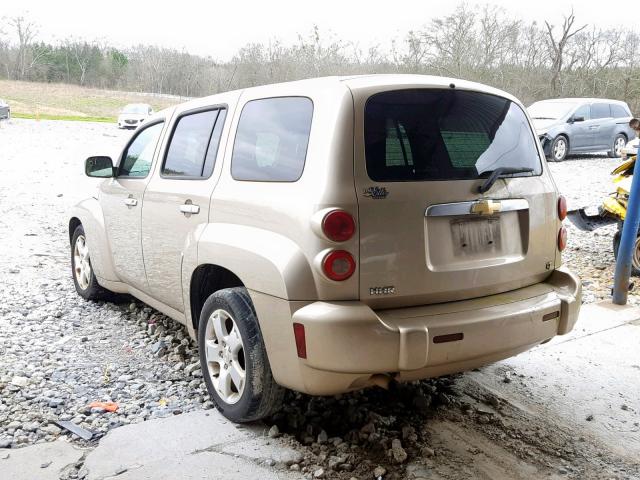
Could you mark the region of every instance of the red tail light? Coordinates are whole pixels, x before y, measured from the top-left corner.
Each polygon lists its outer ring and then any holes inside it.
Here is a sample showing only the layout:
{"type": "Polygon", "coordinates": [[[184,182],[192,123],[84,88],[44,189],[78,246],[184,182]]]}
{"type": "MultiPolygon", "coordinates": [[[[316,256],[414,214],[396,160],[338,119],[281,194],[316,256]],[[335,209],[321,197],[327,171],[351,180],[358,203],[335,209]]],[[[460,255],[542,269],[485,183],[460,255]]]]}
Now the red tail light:
{"type": "Polygon", "coordinates": [[[325,216],[322,222],[322,229],[324,234],[331,240],[337,242],[343,242],[349,240],[355,234],[355,222],[352,216],[348,213],[342,210],[333,210],[325,216]]]}
{"type": "Polygon", "coordinates": [[[293,323],[293,327],[298,357],[305,359],[307,358],[306,345],[305,329],[303,324],[297,323],[293,323]]]}
{"type": "Polygon", "coordinates": [[[558,199],[558,203],[557,207],[558,211],[558,216],[561,221],[565,219],[567,215],[567,202],[564,196],[559,196],[558,199]]]}
{"type": "Polygon", "coordinates": [[[558,236],[558,249],[559,251],[563,251],[566,247],[567,243],[567,232],[566,227],[562,226],[559,231],[558,236]]]}
{"type": "Polygon", "coordinates": [[[322,262],[322,268],[326,276],[330,279],[336,281],[342,281],[351,277],[355,270],[356,266],[355,260],[349,252],[342,250],[335,250],[328,253],[324,258],[322,262]]]}

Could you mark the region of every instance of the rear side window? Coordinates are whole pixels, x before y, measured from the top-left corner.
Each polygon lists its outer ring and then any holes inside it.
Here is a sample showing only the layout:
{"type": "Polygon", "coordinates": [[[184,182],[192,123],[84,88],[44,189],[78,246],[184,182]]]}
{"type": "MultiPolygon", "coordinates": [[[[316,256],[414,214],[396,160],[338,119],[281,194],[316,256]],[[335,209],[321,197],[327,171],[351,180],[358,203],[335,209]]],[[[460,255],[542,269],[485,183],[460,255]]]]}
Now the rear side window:
{"type": "Polygon", "coordinates": [[[383,92],[372,96],[366,103],[364,125],[366,164],[369,177],[375,181],[403,181],[475,179],[485,173],[500,167],[531,168],[534,172],[514,174],[514,176],[541,175],[542,169],[534,135],[522,109],[508,99],[483,93],[454,90],[422,89],[383,92]]]}
{"type": "Polygon", "coordinates": [[[615,118],[620,118],[627,117],[631,116],[629,112],[621,105],[616,104],[612,104],[610,105],[612,116],[615,118]]]}
{"type": "Polygon", "coordinates": [[[292,182],[299,179],[304,168],[313,112],[313,102],[307,97],[280,97],[250,101],[244,106],[238,124],[231,162],[231,172],[234,179],[249,181],[263,181],[292,182]]]}
{"type": "Polygon", "coordinates": [[[226,110],[222,109],[216,109],[183,115],[179,118],[174,128],[167,151],[161,175],[168,177],[197,178],[206,178],[210,176],[213,170],[226,110]]]}
{"type": "Polygon", "coordinates": [[[591,119],[608,118],[612,116],[610,111],[609,104],[603,103],[595,103],[591,105],[591,119]]]}
{"type": "Polygon", "coordinates": [[[121,163],[118,170],[118,177],[135,177],[142,178],[147,176],[150,170],[158,140],[163,127],[163,123],[157,123],[146,127],[138,132],[134,139],[131,141],[123,155],[121,163]]]}

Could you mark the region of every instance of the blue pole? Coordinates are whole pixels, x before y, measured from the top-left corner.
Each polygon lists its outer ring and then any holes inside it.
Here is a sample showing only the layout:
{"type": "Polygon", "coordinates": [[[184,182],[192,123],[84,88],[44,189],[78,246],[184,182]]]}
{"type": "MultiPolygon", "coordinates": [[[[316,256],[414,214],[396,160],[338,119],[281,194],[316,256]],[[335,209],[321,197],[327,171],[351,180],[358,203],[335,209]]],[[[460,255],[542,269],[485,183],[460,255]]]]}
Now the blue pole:
{"type": "Polygon", "coordinates": [[[640,144],[634,167],[634,173],[630,189],[626,215],[624,220],[621,239],[618,251],[614,280],[613,297],[613,304],[625,305],[627,302],[629,282],[632,266],[632,258],[635,247],[636,239],[640,222],[640,169],[637,167],[640,162],[640,144]]]}

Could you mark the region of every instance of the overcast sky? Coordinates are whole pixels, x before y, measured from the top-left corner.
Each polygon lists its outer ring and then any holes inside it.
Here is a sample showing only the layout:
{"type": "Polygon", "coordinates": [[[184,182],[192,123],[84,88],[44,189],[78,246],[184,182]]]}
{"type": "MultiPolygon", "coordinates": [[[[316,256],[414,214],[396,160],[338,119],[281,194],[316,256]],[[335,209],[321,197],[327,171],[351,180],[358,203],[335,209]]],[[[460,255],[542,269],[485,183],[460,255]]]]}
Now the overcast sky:
{"type": "MultiPolygon", "coordinates": [[[[229,59],[238,48],[250,42],[265,42],[276,38],[286,43],[294,43],[299,33],[308,34],[315,23],[322,31],[341,39],[356,42],[362,49],[376,43],[386,48],[392,38],[402,39],[407,31],[427,25],[430,19],[450,13],[458,2],[449,0],[350,1],[346,0],[256,0],[252,1],[234,0],[182,0],[175,2],[166,2],[142,0],[110,0],[100,2],[89,0],[0,0],[0,17],[22,15],[34,19],[40,26],[40,39],[50,41],[73,35],[90,40],[97,39],[122,47],[140,43],[164,45],[223,60],[229,59]]],[[[609,2],[610,8],[601,0],[541,0],[527,1],[494,0],[486,2],[467,2],[483,4],[487,3],[504,6],[512,17],[541,21],[546,18],[560,23],[563,13],[569,13],[573,5],[578,22],[605,27],[635,28],[639,21],[634,12],[638,10],[636,0],[620,0],[609,2]]]]}

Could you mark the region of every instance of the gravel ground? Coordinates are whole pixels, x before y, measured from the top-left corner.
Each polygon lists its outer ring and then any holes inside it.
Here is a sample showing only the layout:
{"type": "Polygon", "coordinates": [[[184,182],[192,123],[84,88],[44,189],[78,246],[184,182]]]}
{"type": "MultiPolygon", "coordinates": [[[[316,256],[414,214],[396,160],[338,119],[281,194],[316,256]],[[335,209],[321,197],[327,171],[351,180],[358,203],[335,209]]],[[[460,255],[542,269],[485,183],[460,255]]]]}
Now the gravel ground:
{"type": "MultiPolygon", "coordinates": [[[[613,237],[617,229],[615,223],[590,232],[580,231],[568,219],[565,223],[568,230],[568,245],[563,255],[563,262],[579,275],[583,281],[583,303],[589,303],[610,298],[615,266],[615,259],[613,253],[613,237]]],[[[569,209],[600,206],[603,198],[614,190],[610,173],[619,164],[621,160],[592,155],[590,156],[570,157],[562,163],[550,163],[549,165],[559,190],[567,198],[569,209]]],[[[629,296],[629,304],[636,305],[640,304],[640,297],[632,292],[629,296]]]]}
{"type": "MultiPolygon", "coordinates": [[[[181,326],[139,302],[126,297],[116,303],[88,303],[76,295],[70,277],[66,210],[95,189],[95,181],[83,176],[83,160],[91,154],[115,154],[129,134],[103,124],[14,120],[0,125],[0,243],[6,252],[0,259],[0,448],[14,448],[67,435],[71,441],[90,446],[111,429],[127,424],[213,406],[207,396],[197,358],[197,348],[181,326]],[[64,419],[95,433],[90,441],[81,440],[54,423],[64,419]],[[116,402],[120,408],[114,414],[89,405],[93,401],[116,402]]],[[[265,436],[282,437],[304,453],[303,461],[285,467],[305,472],[311,478],[470,478],[481,475],[485,478],[528,478],[532,476],[588,478],[629,478],[633,467],[606,455],[587,442],[576,445],[571,432],[508,405],[476,386],[466,375],[396,386],[392,393],[374,389],[330,398],[315,398],[289,393],[285,408],[265,425],[265,436]],[[491,467],[474,463],[479,452],[496,458],[491,467]]],[[[570,227],[570,243],[565,260],[585,281],[585,303],[608,297],[612,277],[611,228],[590,235],[570,227]]],[[[610,188],[609,172],[617,161],[597,157],[573,159],[551,166],[559,187],[573,205],[595,205],[610,188]]]]}

